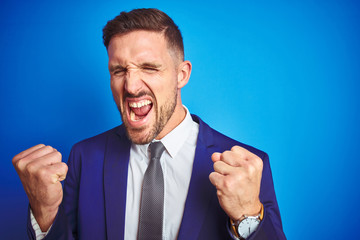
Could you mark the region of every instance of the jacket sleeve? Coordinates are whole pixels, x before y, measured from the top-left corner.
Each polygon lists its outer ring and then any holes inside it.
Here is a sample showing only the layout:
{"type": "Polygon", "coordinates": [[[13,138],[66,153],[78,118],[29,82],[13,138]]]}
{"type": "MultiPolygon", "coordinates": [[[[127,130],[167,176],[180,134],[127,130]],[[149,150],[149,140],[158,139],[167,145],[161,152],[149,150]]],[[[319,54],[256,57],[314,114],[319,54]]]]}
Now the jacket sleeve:
{"type": "Polygon", "coordinates": [[[276,198],[272,176],[269,162],[269,158],[267,154],[263,152],[263,156],[259,156],[263,159],[263,173],[261,182],[260,193],[260,200],[264,206],[264,217],[260,224],[258,228],[248,239],[251,240],[274,240],[272,239],[281,240],[286,240],[285,233],[284,235],[280,214],[278,204],[276,198]]]}

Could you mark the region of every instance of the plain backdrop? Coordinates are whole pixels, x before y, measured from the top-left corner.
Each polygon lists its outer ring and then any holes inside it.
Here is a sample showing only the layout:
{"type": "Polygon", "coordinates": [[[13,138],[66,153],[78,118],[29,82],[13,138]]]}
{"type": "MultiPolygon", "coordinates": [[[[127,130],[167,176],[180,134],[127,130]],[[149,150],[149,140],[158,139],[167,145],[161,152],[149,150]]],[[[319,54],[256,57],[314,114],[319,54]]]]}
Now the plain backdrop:
{"type": "Polygon", "coordinates": [[[0,239],[26,239],[26,219],[28,202],[20,181],[11,163],[12,157],[19,152],[39,143],[51,145],[61,151],[66,162],[72,145],[77,142],[119,125],[121,120],[110,92],[106,50],[102,44],[102,29],[106,22],[125,10],[141,7],[154,7],[164,11],[178,24],[183,34],[186,59],[193,63],[193,72],[189,83],[182,91],[183,102],[187,107],[214,128],[231,137],[265,151],[269,154],[275,187],[285,233],[289,239],[359,239],[359,174],[360,160],[358,156],[360,127],[359,99],[360,61],[360,4],[356,1],[333,0],[321,1],[262,1],[258,0],[218,1],[167,1],[163,0],[143,1],[18,1],[2,0],[0,4],[0,101],[1,107],[0,130],[1,135],[0,154],[0,239]]]}

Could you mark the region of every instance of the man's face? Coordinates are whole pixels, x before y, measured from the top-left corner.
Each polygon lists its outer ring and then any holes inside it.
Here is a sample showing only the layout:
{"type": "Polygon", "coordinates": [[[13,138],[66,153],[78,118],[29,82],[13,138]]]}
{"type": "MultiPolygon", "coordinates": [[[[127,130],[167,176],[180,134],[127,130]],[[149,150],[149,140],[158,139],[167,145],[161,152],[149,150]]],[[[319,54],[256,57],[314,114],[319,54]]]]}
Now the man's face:
{"type": "Polygon", "coordinates": [[[114,99],[121,114],[122,120],[126,128],[129,137],[131,141],[137,144],[142,144],[149,143],[151,140],[160,135],[170,118],[174,118],[173,114],[180,114],[176,107],[179,103],[178,98],[178,92],[177,67],[175,59],[168,49],[166,41],[162,33],[139,30],[122,35],[117,35],[112,38],[108,47],[109,64],[108,62],[111,79],[111,87],[114,99]]]}

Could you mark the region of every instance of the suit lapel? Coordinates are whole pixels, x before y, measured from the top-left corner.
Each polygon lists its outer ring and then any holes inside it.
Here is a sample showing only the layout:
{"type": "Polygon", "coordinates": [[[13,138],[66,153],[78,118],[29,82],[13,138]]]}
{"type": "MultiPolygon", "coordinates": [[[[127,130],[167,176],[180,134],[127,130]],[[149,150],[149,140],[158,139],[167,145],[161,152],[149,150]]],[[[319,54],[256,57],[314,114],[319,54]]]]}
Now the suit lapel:
{"type": "MultiPolygon", "coordinates": [[[[199,132],[195,154],[193,169],[187,199],[186,198],[184,213],[178,237],[179,240],[185,240],[198,239],[199,234],[201,229],[211,202],[211,198],[214,194],[215,189],[211,184],[208,177],[213,170],[211,156],[214,150],[211,149],[212,143],[212,132],[211,128],[195,115],[192,115],[194,121],[199,122],[199,132]]],[[[113,134],[108,137],[104,163],[104,183],[105,207],[107,234],[107,239],[123,239],[124,235],[127,180],[129,158],[131,143],[126,136],[124,127],[120,126],[117,132],[117,135],[113,134]]]]}
{"type": "Polygon", "coordinates": [[[184,239],[182,240],[198,239],[199,233],[202,227],[206,214],[209,209],[209,205],[211,201],[211,196],[213,196],[215,189],[209,180],[209,175],[213,170],[213,165],[211,159],[211,155],[214,151],[209,148],[213,145],[211,143],[212,135],[209,127],[197,117],[193,115],[193,120],[199,123],[199,132],[192,173],[188,194],[185,205],[184,213],[178,237],[179,240],[184,239]]]}
{"type": "Polygon", "coordinates": [[[125,218],[126,196],[128,166],[131,142],[127,138],[123,126],[120,126],[117,132],[117,135],[113,134],[108,137],[104,163],[104,184],[105,206],[106,221],[107,235],[107,239],[123,239],[124,235],[125,218]]]}

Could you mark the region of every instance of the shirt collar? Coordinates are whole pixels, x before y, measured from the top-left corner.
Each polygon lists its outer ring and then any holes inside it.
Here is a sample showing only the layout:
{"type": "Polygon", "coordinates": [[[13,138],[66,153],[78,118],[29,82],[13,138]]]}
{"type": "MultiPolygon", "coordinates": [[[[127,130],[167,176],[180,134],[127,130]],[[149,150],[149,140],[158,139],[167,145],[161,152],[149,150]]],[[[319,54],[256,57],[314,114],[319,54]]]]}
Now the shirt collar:
{"type": "Polygon", "coordinates": [[[192,119],[190,114],[187,108],[183,105],[183,106],[186,111],[186,115],[184,119],[180,124],[164,137],[161,140],[169,154],[172,158],[174,158],[181,148],[187,139],[190,134],[191,130],[192,119]]]}
{"type": "MultiPolygon", "coordinates": [[[[186,115],[183,121],[176,127],[164,137],[160,140],[163,144],[169,154],[173,159],[179,151],[181,147],[182,147],[189,135],[191,130],[192,118],[187,108],[183,105],[183,106],[186,111],[186,115]]],[[[132,145],[136,148],[135,149],[139,150],[148,157],[148,147],[150,143],[141,145],[135,144],[132,145]]],[[[154,138],[153,142],[158,140],[156,140],[154,138]]]]}

